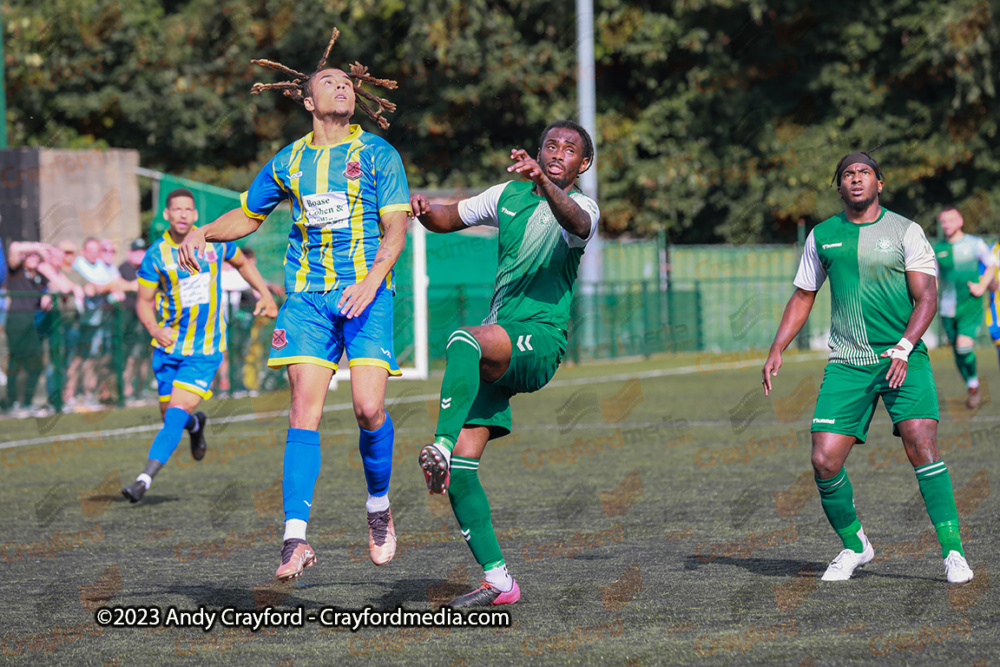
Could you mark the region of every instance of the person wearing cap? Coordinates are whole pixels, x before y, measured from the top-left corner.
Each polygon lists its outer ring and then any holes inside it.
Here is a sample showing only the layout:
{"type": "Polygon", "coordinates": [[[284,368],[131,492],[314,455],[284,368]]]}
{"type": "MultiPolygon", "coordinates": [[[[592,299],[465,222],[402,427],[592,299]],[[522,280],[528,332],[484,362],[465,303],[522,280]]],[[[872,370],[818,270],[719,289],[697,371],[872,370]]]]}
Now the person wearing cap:
{"type": "Polygon", "coordinates": [[[940,542],[948,583],[964,583],[974,578],[963,551],[954,496],[948,469],[939,454],[936,441],[938,417],[937,393],[926,347],[921,339],[938,309],[935,254],[919,224],[882,207],[878,199],[885,183],[880,167],[867,153],[850,153],[838,163],[833,180],[845,209],[817,225],[808,235],[794,282],[796,289],[786,307],[762,372],[765,396],[782,365],[782,353],[805,324],[822,283],[829,277],[831,294],[830,358],[824,373],[812,423],[812,465],[824,512],[845,547],[822,575],[824,581],[847,581],[857,568],[873,560],[875,552],[858,519],[851,484],[844,464],[854,444],[864,444],[878,399],[882,399],[915,472],[922,497],[940,542]]]}
{"type": "Polygon", "coordinates": [[[138,289],[138,271],[145,255],[147,244],[143,237],[134,240],[131,244],[125,261],[120,264],[118,268],[125,296],[122,307],[122,324],[120,332],[120,342],[126,358],[126,364],[123,375],[123,395],[126,400],[132,399],[137,394],[135,382],[138,378],[138,395],[142,393],[148,383],[149,360],[151,348],[149,344],[147,332],[136,314],[136,296],[138,289]]]}
{"type": "Polygon", "coordinates": [[[956,365],[967,386],[966,406],[970,409],[977,409],[981,403],[975,353],[975,341],[983,320],[983,295],[988,290],[996,290],[995,274],[997,261],[989,246],[979,237],[963,233],[964,218],[955,206],[946,206],[937,217],[946,238],[934,246],[939,274],[939,312],[946,335],[952,347],[956,365]]]}

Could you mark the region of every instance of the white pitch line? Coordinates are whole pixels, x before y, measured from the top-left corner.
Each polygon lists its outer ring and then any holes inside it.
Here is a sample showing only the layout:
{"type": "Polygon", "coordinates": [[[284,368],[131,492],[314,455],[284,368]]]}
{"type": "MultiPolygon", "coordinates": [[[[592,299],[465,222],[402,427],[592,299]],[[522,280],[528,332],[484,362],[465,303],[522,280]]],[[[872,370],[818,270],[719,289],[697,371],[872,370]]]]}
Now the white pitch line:
{"type": "MultiPolygon", "coordinates": [[[[713,372],[717,370],[731,370],[755,366],[762,361],[754,359],[749,360],[712,364],[712,370],[707,370],[700,364],[666,369],[552,381],[546,387],[562,387],[648,378],[713,372]]],[[[69,434],[16,440],[0,444],[0,450],[22,446],[70,441],[94,435],[93,430],[69,434]]],[[[212,424],[225,424],[270,419],[287,415],[287,410],[245,414],[214,419],[210,414],[212,424]]],[[[140,433],[159,431],[160,427],[157,423],[139,426],[114,429],[101,432],[101,438],[112,438],[140,433]]],[[[424,394],[412,396],[404,396],[387,401],[387,408],[396,405],[438,399],[439,394],[424,394]]],[[[338,403],[325,406],[323,413],[353,409],[353,403],[338,403]]],[[[813,354],[804,354],[791,357],[786,363],[816,360],[823,357],[813,354]]]]}

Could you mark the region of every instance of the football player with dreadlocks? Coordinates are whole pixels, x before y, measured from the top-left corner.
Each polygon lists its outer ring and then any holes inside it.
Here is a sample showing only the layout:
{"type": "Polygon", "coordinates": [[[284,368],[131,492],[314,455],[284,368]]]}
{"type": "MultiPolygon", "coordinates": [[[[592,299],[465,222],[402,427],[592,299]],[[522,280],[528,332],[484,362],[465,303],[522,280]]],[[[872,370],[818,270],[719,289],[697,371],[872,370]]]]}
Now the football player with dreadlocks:
{"type": "Polygon", "coordinates": [[[288,294],[276,321],[268,367],[287,366],[291,395],[289,426],[284,455],[283,497],[285,514],[285,532],[277,578],[291,579],[316,562],[316,555],[305,538],[321,456],[318,430],[328,386],[343,351],[349,358],[353,406],[360,430],[360,449],[368,488],[367,513],[371,559],[377,566],[389,562],[395,553],[396,537],[388,497],[394,434],[392,420],[383,408],[387,379],[401,374],[395,359],[393,340],[393,267],[404,247],[409,204],[407,180],[399,153],[383,139],[349,123],[357,105],[384,130],[389,125],[381,112],[395,110],[395,105],[361,88],[362,82],[393,89],[397,82],[369,76],[366,67],[356,62],[349,72],[325,65],[339,32],[335,29],[316,70],[308,75],[269,60],[253,60],[257,64],[286,74],[291,81],[254,84],[252,93],[278,89],[311,112],[313,131],[282,149],[258,174],[237,208],[192,233],[182,247],[181,262],[192,267],[206,242],[235,240],[253,233],[281,201],[290,200],[293,221],[285,261],[285,287],[288,294]]]}
{"type": "Polygon", "coordinates": [[[794,284],[796,289],[786,307],[761,375],[766,396],[782,364],[782,353],[804,326],[821,285],[829,276],[831,295],[830,353],[812,421],[812,464],[823,510],[844,547],[823,574],[823,581],[845,581],[859,568],[874,559],[874,550],[857,517],[852,486],[844,464],[854,445],[864,444],[877,402],[882,399],[914,470],[922,497],[940,543],[947,580],[951,583],[967,583],[974,575],[965,559],[952,483],[937,446],[938,406],[936,389],[926,346],[921,340],[937,309],[936,267],[934,253],[920,225],[881,206],[879,197],[884,185],[881,168],[867,152],[849,153],[838,163],[833,180],[845,209],[817,225],[808,235],[794,284]]]}

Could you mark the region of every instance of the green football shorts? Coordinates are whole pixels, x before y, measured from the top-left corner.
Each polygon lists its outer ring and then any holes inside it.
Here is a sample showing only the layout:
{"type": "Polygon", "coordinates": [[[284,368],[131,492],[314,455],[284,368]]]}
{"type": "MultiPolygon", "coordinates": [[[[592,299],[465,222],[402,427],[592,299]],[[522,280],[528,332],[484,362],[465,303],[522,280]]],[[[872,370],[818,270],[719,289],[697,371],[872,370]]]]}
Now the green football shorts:
{"type": "Polygon", "coordinates": [[[928,356],[922,351],[912,353],[909,358],[906,378],[899,388],[891,389],[885,377],[891,362],[888,358],[875,365],[857,366],[840,363],[830,363],[826,366],[818,397],[811,428],[811,432],[829,432],[855,436],[860,444],[864,442],[880,396],[894,424],[893,435],[900,436],[896,424],[909,419],[939,419],[936,388],[928,356]]]}
{"type": "Polygon", "coordinates": [[[493,383],[480,381],[479,391],[466,420],[466,425],[477,425],[490,426],[490,439],[502,437],[510,433],[512,424],[510,398],[516,394],[534,392],[545,386],[555,374],[566,347],[566,338],[561,331],[554,326],[542,323],[498,323],[508,334],[512,347],[510,364],[503,376],[493,383]]]}
{"type": "Polygon", "coordinates": [[[983,315],[980,311],[973,316],[967,316],[952,318],[942,317],[942,322],[945,333],[950,343],[954,344],[958,335],[962,335],[970,337],[974,339],[977,338],[983,319],[983,315]]]}

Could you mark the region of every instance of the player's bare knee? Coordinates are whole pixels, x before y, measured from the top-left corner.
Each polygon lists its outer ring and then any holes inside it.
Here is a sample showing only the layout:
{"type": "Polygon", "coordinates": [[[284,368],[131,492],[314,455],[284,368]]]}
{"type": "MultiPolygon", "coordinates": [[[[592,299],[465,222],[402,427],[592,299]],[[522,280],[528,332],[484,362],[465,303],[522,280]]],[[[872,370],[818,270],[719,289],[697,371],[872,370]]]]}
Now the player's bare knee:
{"type": "Polygon", "coordinates": [[[914,466],[921,466],[936,462],[941,458],[936,443],[936,438],[932,435],[922,435],[908,442],[904,440],[904,449],[910,462],[914,466]]]}
{"type": "Polygon", "coordinates": [[[322,404],[316,406],[311,403],[306,401],[293,399],[290,405],[289,416],[289,424],[290,428],[294,428],[308,430],[317,430],[322,417],[322,404]]]}
{"type": "Polygon", "coordinates": [[[963,335],[956,336],[955,345],[955,350],[960,353],[965,354],[974,351],[975,342],[973,338],[963,335]]]}
{"type": "Polygon", "coordinates": [[[356,418],[359,426],[366,430],[372,431],[376,430],[381,426],[385,419],[385,412],[381,401],[373,400],[356,402],[354,408],[356,418]]]}
{"type": "Polygon", "coordinates": [[[812,466],[816,477],[820,479],[828,479],[833,477],[838,473],[842,466],[840,462],[835,460],[825,452],[813,450],[812,459],[812,466]]]}

